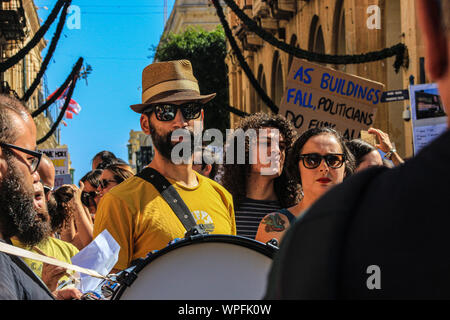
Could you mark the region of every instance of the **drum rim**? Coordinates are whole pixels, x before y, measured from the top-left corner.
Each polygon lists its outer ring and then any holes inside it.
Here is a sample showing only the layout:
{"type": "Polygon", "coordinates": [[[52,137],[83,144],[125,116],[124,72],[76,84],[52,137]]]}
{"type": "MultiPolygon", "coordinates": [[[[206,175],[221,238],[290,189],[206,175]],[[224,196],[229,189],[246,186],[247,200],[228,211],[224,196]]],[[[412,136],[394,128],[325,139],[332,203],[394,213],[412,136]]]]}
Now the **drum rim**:
{"type": "MultiPolygon", "coordinates": [[[[236,235],[208,234],[206,235],[197,235],[186,238],[182,238],[174,243],[165,247],[162,249],[144,258],[138,260],[134,267],[130,266],[128,269],[132,268],[131,272],[135,273],[137,276],[149,263],[166,253],[187,245],[195,243],[215,242],[235,244],[236,245],[241,244],[245,247],[252,249],[272,259],[273,259],[278,249],[275,247],[252,239],[236,235]]],[[[113,296],[113,300],[119,299],[129,286],[125,286],[121,285],[118,290],[113,296]]]]}

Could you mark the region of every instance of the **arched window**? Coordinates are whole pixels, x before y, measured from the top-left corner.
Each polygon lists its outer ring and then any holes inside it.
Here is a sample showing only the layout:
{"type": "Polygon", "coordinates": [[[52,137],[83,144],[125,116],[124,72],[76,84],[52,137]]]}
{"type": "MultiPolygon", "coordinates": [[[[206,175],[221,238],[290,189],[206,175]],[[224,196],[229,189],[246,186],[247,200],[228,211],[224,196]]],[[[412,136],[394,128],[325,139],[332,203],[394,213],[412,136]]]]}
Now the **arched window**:
{"type": "MultiPolygon", "coordinates": [[[[292,46],[298,47],[297,41],[297,37],[294,33],[291,37],[290,44],[292,46]]],[[[288,68],[287,72],[289,73],[292,63],[294,57],[293,55],[289,55],[288,62],[288,68]]]]}
{"type": "Polygon", "coordinates": [[[279,106],[284,92],[284,80],[282,66],[280,57],[278,51],[275,51],[272,66],[272,84],[271,82],[272,96],[273,100],[276,105],[279,106]]]}
{"type": "Polygon", "coordinates": [[[316,53],[320,53],[324,54],[325,52],[325,47],[324,38],[321,25],[320,26],[319,20],[319,16],[315,15],[312,20],[310,29],[309,40],[309,51],[315,52],[316,53]]]}
{"type": "MultiPolygon", "coordinates": [[[[338,0],[336,4],[334,16],[333,29],[334,30],[333,35],[333,49],[336,55],[343,55],[347,54],[346,41],[345,17],[344,1],[342,0],[338,0]]],[[[336,65],[335,68],[341,70],[345,71],[345,65],[340,66],[336,65]]]]}
{"type": "MultiPolygon", "coordinates": [[[[269,113],[270,109],[263,101],[256,91],[255,93],[256,95],[256,108],[255,112],[260,112],[269,113]]],[[[261,64],[258,69],[258,74],[257,79],[263,91],[267,92],[266,78],[264,72],[263,65],[261,64]]]]}

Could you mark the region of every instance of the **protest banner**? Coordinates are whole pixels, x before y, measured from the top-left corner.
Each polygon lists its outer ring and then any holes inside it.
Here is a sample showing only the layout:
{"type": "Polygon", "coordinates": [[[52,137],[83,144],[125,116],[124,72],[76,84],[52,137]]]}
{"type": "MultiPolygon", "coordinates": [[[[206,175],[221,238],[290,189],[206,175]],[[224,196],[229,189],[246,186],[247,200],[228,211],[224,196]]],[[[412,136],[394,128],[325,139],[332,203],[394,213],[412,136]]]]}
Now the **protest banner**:
{"type": "Polygon", "coordinates": [[[65,184],[72,184],[72,176],[69,169],[69,156],[67,148],[55,148],[53,149],[41,149],[40,151],[46,154],[50,159],[52,161],[55,168],[55,172],[54,189],[56,189],[65,184]]]}
{"type": "Polygon", "coordinates": [[[305,60],[294,58],[287,80],[287,87],[280,105],[280,113],[293,123],[296,129],[301,133],[313,127],[329,126],[340,132],[348,139],[359,138],[361,130],[366,130],[374,124],[377,108],[381,102],[381,97],[384,90],[384,85],[374,81],[355,76],[326,67],[311,63],[305,60]]]}

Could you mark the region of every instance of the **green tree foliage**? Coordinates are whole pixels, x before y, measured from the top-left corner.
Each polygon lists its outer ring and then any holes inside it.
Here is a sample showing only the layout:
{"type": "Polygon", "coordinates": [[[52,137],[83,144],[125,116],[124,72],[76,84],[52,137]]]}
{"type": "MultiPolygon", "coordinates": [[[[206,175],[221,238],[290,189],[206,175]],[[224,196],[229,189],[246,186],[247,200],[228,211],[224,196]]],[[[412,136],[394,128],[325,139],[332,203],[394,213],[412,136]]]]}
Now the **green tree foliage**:
{"type": "Polygon", "coordinates": [[[201,94],[217,93],[216,97],[205,105],[205,129],[216,128],[222,131],[225,138],[225,129],[229,128],[230,122],[229,112],[222,107],[229,106],[227,67],[225,63],[226,51],[226,43],[224,31],[220,25],[215,30],[208,32],[203,29],[191,27],[179,34],[170,34],[161,40],[158,47],[153,48],[155,61],[164,61],[186,59],[190,61],[193,67],[194,76],[198,79],[201,94]]]}

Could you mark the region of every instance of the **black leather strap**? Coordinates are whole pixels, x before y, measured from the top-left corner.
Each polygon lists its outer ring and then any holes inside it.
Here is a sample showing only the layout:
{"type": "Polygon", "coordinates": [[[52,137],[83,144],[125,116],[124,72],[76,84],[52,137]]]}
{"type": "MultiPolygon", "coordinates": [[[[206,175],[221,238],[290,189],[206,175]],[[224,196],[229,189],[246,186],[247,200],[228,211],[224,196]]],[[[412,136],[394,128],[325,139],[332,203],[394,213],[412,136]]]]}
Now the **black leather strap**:
{"type": "Polygon", "coordinates": [[[197,225],[195,219],[187,206],[178,193],[169,181],[156,170],[150,167],[146,167],[139,173],[136,176],[145,180],[155,186],[155,187],[171,208],[186,229],[188,233],[194,230],[198,231],[193,233],[206,233],[204,225],[197,225]]]}

